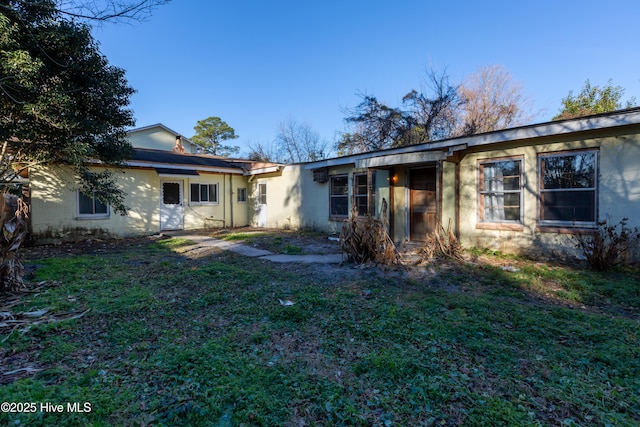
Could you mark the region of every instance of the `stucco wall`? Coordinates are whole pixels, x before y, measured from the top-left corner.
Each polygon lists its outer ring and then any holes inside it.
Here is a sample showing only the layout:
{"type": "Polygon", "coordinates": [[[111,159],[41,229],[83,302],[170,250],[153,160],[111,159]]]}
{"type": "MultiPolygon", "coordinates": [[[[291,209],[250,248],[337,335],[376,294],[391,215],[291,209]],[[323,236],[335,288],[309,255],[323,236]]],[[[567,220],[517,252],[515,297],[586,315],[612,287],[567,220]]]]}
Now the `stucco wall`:
{"type": "MultiPolygon", "coordinates": [[[[467,247],[483,247],[510,253],[527,253],[550,256],[575,256],[576,252],[571,238],[571,234],[562,229],[542,228],[538,226],[538,154],[593,148],[599,148],[598,202],[597,215],[599,219],[609,218],[615,224],[624,217],[629,218],[628,226],[640,228],[640,190],[637,184],[640,180],[640,138],[636,135],[604,135],[600,137],[585,139],[576,139],[566,138],[560,141],[548,139],[544,142],[532,141],[515,144],[505,144],[498,148],[486,151],[467,154],[460,163],[460,230],[461,243],[467,247]],[[523,160],[523,218],[521,230],[479,228],[478,198],[478,160],[522,156],[523,160]]],[[[454,184],[449,175],[445,173],[444,188],[454,184]]],[[[444,211],[450,211],[451,207],[445,206],[444,211]]],[[[442,200],[450,201],[449,196],[442,200]]]]}
{"type": "MultiPolygon", "coordinates": [[[[267,227],[278,228],[319,230],[331,233],[339,233],[341,229],[343,220],[339,218],[331,218],[329,212],[329,203],[330,181],[322,183],[313,181],[313,172],[302,165],[290,165],[284,167],[279,173],[260,177],[251,181],[251,189],[252,225],[258,225],[257,201],[259,184],[267,184],[267,227]]],[[[381,170],[376,172],[376,214],[381,213],[383,197],[389,204],[390,198],[388,176],[388,172],[381,170]]],[[[329,176],[342,175],[348,175],[349,179],[349,201],[353,191],[353,173],[365,172],[356,170],[350,165],[329,168],[329,176]]]]}
{"type": "Polygon", "coordinates": [[[240,175],[209,174],[201,172],[199,177],[194,179],[185,179],[185,197],[184,201],[185,211],[184,229],[191,229],[216,228],[223,227],[237,227],[249,225],[248,202],[237,202],[237,194],[238,188],[248,188],[247,178],[240,175]],[[190,201],[191,183],[210,184],[218,184],[218,203],[195,203],[190,201]]]}
{"type": "Polygon", "coordinates": [[[79,219],[76,189],[79,187],[74,183],[72,172],[68,169],[59,167],[46,170],[40,169],[30,170],[32,212],[31,221],[34,238],[41,241],[48,239],[57,240],[71,240],[94,236],[127,236],[147,234],[159,231],[158,175],[153,171],[145,170],[133,170],[118,176],[118,181],[127,195],[124,204],[130,208],[127,216],[111,211],[108,219],[79,219]],[[149,202],[154,199],[157,203],[149,202]]]}
{"type": "Polygon", "coordinates": [[[248,188],[247,178],[240,175],[207,174],[203,173],[196,179],[179,179],[160,177],[154,170],[136,169],[127,169],[125,173],[117,173],[118,183],[126,194],[124,203],[129,208],[127,216],[111,211],[108,218],[92,219],[80,218],[78,214],[77,186],[69,169],[61,167],[30,170],[32,215],[31,220],[33,236],[36,241],[44,243],[49,241],[72,240],[94,237],[121,237],[152,234],[160,232],[160,191],[161,181],[170,181],[179,182],[183,184],[184,229],[195,229],[249,225],[249,202],[241,203],[237,201],[237,188],[248,188]],[[192,182],[207,184],[218,184],[218,203],[206,204],[190,203],[190,186],[192,182]]]}

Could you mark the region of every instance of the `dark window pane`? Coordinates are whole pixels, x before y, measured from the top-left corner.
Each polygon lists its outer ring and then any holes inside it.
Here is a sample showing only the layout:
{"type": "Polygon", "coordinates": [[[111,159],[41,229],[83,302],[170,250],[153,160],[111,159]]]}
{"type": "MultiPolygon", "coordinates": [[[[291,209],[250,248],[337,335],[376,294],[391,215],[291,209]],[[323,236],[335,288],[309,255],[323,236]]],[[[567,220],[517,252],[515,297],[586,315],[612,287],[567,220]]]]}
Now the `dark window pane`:
{"type": "Polygon", "coordinates": [[[97,199],[95,199],[95,214],[105,214],[105,216],[108,212],[108,208],[107,205],[101,202],[97,199]]]}
{"type": "Polygon", "coordinates": [[[331,177],[331,195],[348,195],[348,177],[344,176],[338,177],[331,177]]]}
{"type": "Polygon", "coordinates": [[[217,197],[217,185],[211,184],[209,185],[208,186],[208,198],[209,202],[217,203],[218,202],[217,197]]]}
{"type": "Polygon", "coordinates": [[[209,186],[207,185],[200,185],[200,201],[202,202],[206,202],[210,201],[208,191],[209,186]]]}
{"type": "Polygon", "coordinates": [[[190,201],[193,202],[198,202],[200,201],[199,196],[199,184],[191,184],[190,187],[190,201]]]}
{"type": "Polygon", "coordinates": [[[348,212],[348,197],[332,197],[331,202],[330,211],[331,215],[343,216],[347,216],[348,212]]]}
{"type": "Polygon", "coordinates": [[[240,202],[246,202],[246,188],[238,188],[237,195],[237,201],[240,202]]]}
{"type": "Polygon", "coordinates": [[[542,220],[569,221],[578,221],[595,222],[595,191],[564,191],[544,192],[544,202],[542,212],[542,220]]]}
{"type": "Polygon", "coordinates": [[[543,169],[543,189],[549,189],[576,188],[594,188],[595,184],[596,160],[596,156],[595,152],[590,152],[571,155],[544,157],[542,161],[543,169]]]}
{"type": "Polygon", "coordinates": [[[176,183],[169,183],[165,182],[163,185],[163,204],[168,205],[175,205],[180,204],[180,184],[176,183]]]}
{"type": "Polygon", "coordinates": [[[79,212],[80,214],[89,215],[94,213],[93,210],[93,197],[89,197],[82,193],[79,193],[79,212]]]}

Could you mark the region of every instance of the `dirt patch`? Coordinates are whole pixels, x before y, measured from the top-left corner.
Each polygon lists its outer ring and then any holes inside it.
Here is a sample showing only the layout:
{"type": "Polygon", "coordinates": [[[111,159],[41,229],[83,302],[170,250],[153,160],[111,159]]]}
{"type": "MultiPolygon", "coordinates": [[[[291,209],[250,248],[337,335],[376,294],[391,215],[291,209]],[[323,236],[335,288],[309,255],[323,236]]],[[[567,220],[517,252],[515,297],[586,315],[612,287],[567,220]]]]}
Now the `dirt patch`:
{"type": "Polygon", "coordinates": [[[147,245],[169,237],[162,235],[153,235],[144,237],[109,239],[91,239],[55,244],[28,246],[21,248],[21,255],[23,260],[30,261],[47,258],[72,256],[79,255],[97,255],[101,254],[119,252],[133,247],[147,245]]]}
{"type": "Polygon", "coordinates": [[[224,239],[232,239],[257,248],[267,250],[279,254],[290,254],[294,255],[311,254],[335,254],[340,253],[340,245],[338,239],[338,235],[316,232],[245,227],[237,229],[227,229],[206,233],[213,237],[224,239]]]}

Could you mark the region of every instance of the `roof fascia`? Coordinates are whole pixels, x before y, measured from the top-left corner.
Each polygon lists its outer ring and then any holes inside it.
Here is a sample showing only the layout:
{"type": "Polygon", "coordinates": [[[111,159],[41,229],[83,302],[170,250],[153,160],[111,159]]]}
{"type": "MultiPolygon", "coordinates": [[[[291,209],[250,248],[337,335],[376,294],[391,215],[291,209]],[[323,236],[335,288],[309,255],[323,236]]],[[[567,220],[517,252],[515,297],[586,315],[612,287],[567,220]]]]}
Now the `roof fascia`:
{"type": "Polygon", "coordinates": [[[147,162],[133,161],[125,162],[125,166],[132,167],[158,168],[173,169],[178,169],[191,170],[205,172],[223,173],[236,174],[243,175],[244,171],[242,169],[230,168],[214,167],[195,165],[179,165],[181,164],[172,165],[164,163],[147,162]]]}

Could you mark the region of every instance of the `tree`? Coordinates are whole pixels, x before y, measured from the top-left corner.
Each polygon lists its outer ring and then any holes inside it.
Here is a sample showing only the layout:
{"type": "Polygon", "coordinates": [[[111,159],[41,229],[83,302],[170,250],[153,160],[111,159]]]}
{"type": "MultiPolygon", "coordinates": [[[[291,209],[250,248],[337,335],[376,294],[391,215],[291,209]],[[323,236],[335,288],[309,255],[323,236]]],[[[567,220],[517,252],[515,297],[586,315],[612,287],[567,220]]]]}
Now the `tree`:
{"type": "Polygon", "coordinates": [[[320,160],[326,158],[326,154],[327,143],[321,139],[319,134],[312,130],[311,125],[305,122],[299,122],[291,117],[287,120],[279,124],[275,142],[279,155],[279,160],[288,163],[296,163],[320,160]]]}
{"type": "Polygon", "coordinates": [[[265,161],[281,163],[298,163],[321,160],[327,157],[327,143],[321,139],[319,134],[312,129],[311,125],[305,122],[298,122],[292,116],[287,120],[279,123],[276,137],[273,142],[268,144],[260,143],[250,145],[249,159],[259,161],[265,161]]]}
{"type": "Polygon", "coordinates": [[[390,107],[381,103],[373,96],[362,96],[363,100],[355,109],[349,110],[345,122],[356,125],[352,132],[345,133],[336,146],[338,153],[347,154],[396,147],[443,139],[450,136],[455,126],[456,112],[460,102],[456,87],[451,85],[445,73],[439,74],[432,70],[427,74],[427,83],[429,94],[412,90],[403,97],[402,102],[406,109],[390,107]]]}
{"type": "Polygon", "coordinates": [[[231,155],[239,152],[240,148],[237,146],[222,145],[223,141],[238,138],[234,129],[218,117],[209,117],[198,122],[194,128],[197,134],[190,138],[194,142],[204,147],[207,153],[214,155],[227,157],[231,155]]]}
{"type": "Polygon", "coordinates": [[[562,99],[562,107],[557,115],[551,119],[556,120],[566,119],[608,112],[632,107],[635,102],[635,98],[630,99],[624,103],[622,101],[625,89],[620,86],[613,86],[611,78],[605,87],[592,86],[587,79],[584,87],[578,95],[574,96],[571,90],[567,97],[562,99]]]}
{"type": "Polygon", "coordinates": [[[459,88],[450,83],[446,70],[440,73],[431,68],[427,73],[425,84],[429,95],[413,90],[403,97],[403,103],[409,106],[413,119],[414,127],[412,144],[445,139],[452,136],[458,119],[458,112],[463,102],[459,94],[459,88]]]}
{"type": "MultiPolygon", "coordinates": [[[[133,114],[128,107],[130,95],[135,92],[126,82],[124,70],[111,66],[99,50],[97,44],[90,34],[90,27],[65,11],[61,6],[80,3],[54,0],[0,0],[0,182],[3,186],[5,195],[23,173],[31,168],[55,165],[67,165],[73,173],[78,188],[105,203],[110,203],[116,212],[126,213],[123,191],[117,185],[114,173],[134,151],[126,137],[126,129],[134,125],[133,114]],[[88,160],[99,163],[102,171],[97,171],[86,165],[88,160]]],[[[22,282],[19,261],[15,261],[15,251],[20,247],[24,233],[10,218],[3,215],[4,239],[0,239],[0,290],[18,288],[22,282]]],[[[129,14],[139,7],[145,8],[150,2],[133,2],[129,14]]],[[[26,210],[18,209],[17,215],[23,215],[26,210]]],[[[126,3],[107,2],[114,6],[126,3]]]]}
{"type": "Polygon", "coordinates": [[[362,102],[349,112],[349,116],[345,119],[347,123],[355,124],[356,128],[352,133],[344,134],[341,141],[336,146],[337,151],[344,154],[350,154],[410,144],[410,137],[413,124],[413,117],[408,113],[398,108],[393,108],[379,102],[375,97],[362,95],[362,102]]]}
{"type": "MultiPolygon", "coordinates": [[[[143,21],[148,17],[153,9],[157,6],[169,3],[172,0],[135,0],[131,1],[119,0],[57,0],[56,3],[61,14],[72,19],[88,20],[94,22],[118,22],[134,20],[137,21],[143,21]]],[[[23,3],[28,0],[22,0],[23,3]]]]}
{"type": "Polygon", "coordinates": [[[363,101],[354,109],[347,112],[346,122],[356,126],[349,132],[345,133],[336,145],[337,153],[348,154],[440,140],[453,137],[497,130],[516,125],[522,124],[531,119],[526,107],[527,99],[522,95],[521,88],[501,66],[489,66],[482,68],[459,85],[452,85],[446,72],[439,73],[432,69],[427,71],[426,90],[420,91],[412,90],[402,98],[403,109],[390,107],[377,101],[374,96],[363,96],[363,101]]]}
{"type": "Polygon", "coordinates": [[[529,101],[523,94],[522,87],[520,83],[514,81],[509,72],[501,65],[480,67],[476,72],[465,78],[459,87],[458,92],[462,101],[458,121],[457,128],[454,132],[456,136],[469,135],[493,131],[526,124],[532,120],[532,116],[529,112],[529,101]]]}

